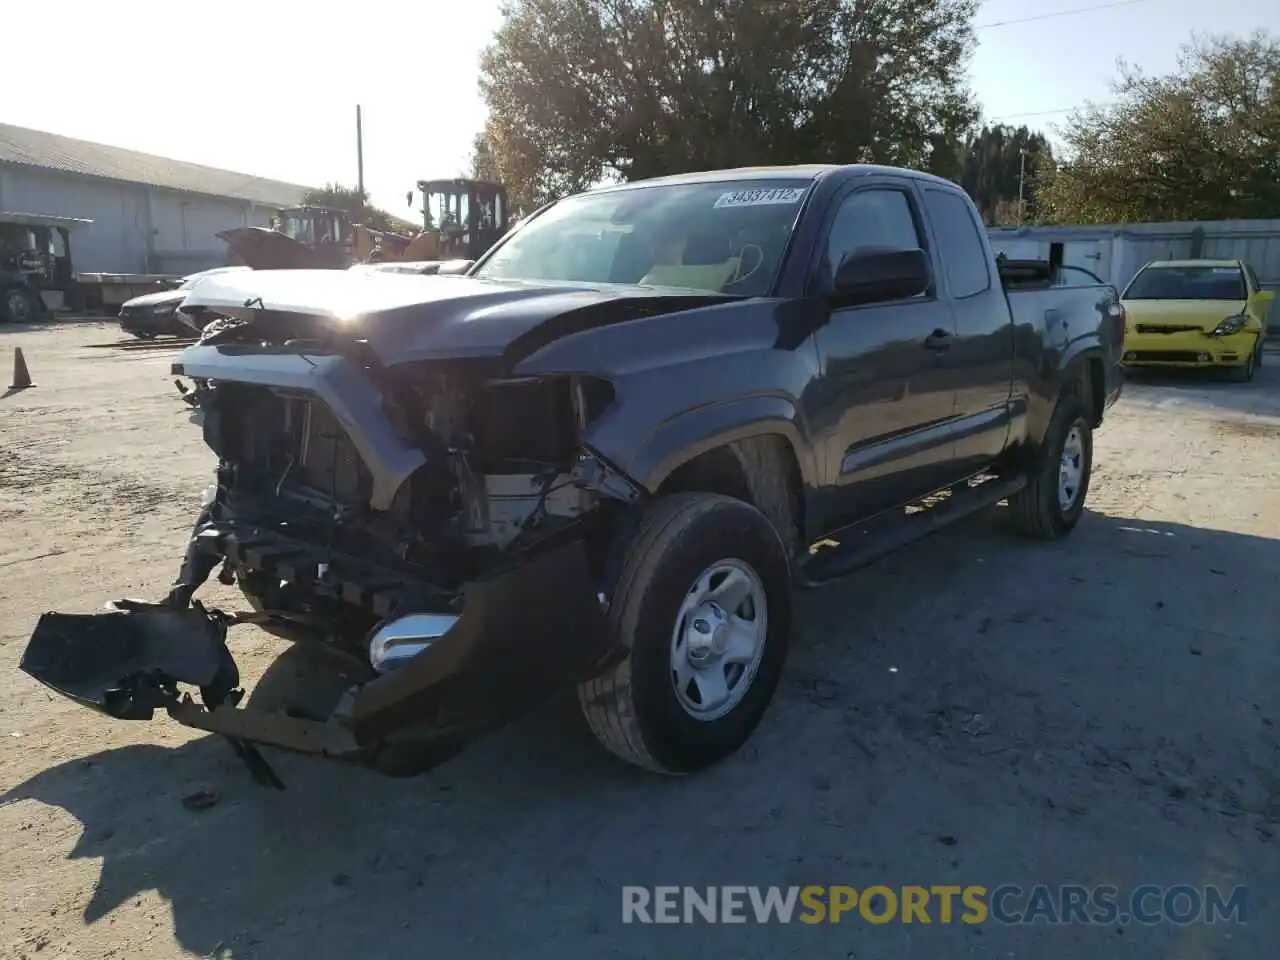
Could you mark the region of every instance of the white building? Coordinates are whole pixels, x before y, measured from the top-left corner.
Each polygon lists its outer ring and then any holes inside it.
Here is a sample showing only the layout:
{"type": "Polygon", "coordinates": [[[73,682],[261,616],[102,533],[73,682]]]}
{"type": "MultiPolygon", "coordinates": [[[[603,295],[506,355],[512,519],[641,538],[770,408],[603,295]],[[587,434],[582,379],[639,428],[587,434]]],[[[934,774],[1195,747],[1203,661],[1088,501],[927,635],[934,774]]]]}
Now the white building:
{"type": "Polygon", "coordinates": [[[18,213],[91,219],[93,224],[73,233],[71,255],[76,273],[157,274],[184,274],[226,263],[226,244],[215,236],[218,232],[239,226],[266,225],[280,209],[300,204],[305,187],[0,123],[0,213],[18,213]]]}
{"type": "Polygon", "coordinates": [[[1145,263],[1158,259],[1241,259],[1250,263],[1264,288],[1280,291],[1280,220],[1135,223],[1120,225],[1065,225],[988,228],[993,249],[1012,258],[1053,259],[1053,246],[1059,247],[1062,265],[1086,270],[1122,289],[1145,263]]]}

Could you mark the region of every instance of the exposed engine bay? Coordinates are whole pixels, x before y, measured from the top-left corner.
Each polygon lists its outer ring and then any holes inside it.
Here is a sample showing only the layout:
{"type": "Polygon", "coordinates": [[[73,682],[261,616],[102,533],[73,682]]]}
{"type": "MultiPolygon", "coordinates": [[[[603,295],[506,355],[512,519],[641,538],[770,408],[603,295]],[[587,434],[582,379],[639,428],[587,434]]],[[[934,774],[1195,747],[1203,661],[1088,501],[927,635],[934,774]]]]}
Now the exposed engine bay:
{"type": "MultiPolygon", "coordinates": [[[[399,482],[388,482],[378,463],[368,463],[342,421],[351,419],[355,405],[335,410],[315,391],[274,384],[211,380],[187,394],[220,461],[206,519],[269,527],[329,558],[347,556],[444,597],[586,518],[606,497],[597,483],[600,473],[582,446],[581,433],[612,403],[612,387],[603,381],[581,376],[493,379],[481,364],[454,363],[398,369],[395,382],[380,385],[377,413],[403,447],[420,453],[420,463],[399,482]]],[[[296,590],[246,559],[230,559],[224,577],[234,576],[260,607],[296,617],[323,596],[324,571],[342,561],[326,558],[319,576],[304,577],[308,600],[297,610],[296,590]]],[[[353,375],[346,357],[308,357],[308,361],[341,364],[353,375]]],[[[326,609],[322,618],[330,624],[349,620],[349,610],[341,617],[326,609]]],[[[346,630],[332,640],[354,639],[364,631],[346,630]]],[[[340,588],[336,599],[351,599],[340,588]]]]}
{"type": "Polygon", "coordinates": [[[399,489],[385,514],[369,509],[372,481],[368,467],[333,411],[312,393],[236,382],[215,383],[198,392],[200,406],[214,408],[227,448],[220,450],[232,502],[319,523],[328,535],[367,535],[384,540],[396,559],[413,561],[417,548],[444,540],[456,547],[504,549],[540,523],[575,519],[591,507],[599,496],[574,483],[571,474],[580,443],[579,434],[610,402],[610,388],[604,382],[575,377],[489,382],[462,371],[435,373],[416,379],[405,393],[408,404],[386,411],[398,430],[424,447],[428,461],[399,489]]]}

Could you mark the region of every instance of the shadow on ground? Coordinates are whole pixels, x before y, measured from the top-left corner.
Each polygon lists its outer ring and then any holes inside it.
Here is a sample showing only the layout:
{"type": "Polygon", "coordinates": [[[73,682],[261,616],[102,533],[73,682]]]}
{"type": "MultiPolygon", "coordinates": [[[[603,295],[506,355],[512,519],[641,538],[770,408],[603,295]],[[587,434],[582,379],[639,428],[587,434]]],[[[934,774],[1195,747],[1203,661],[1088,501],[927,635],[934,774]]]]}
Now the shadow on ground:
{"type": "MultiPolygon", "coordinates": [[[[461,955],[542,957],[593,956],[958,956],[968,952],[1091,958],[1121,950],[1129,957],[1191,956],[1188,927],[1141,931],[1085,928],[916,926],[623,927],[619,892],[623,884],[962,883],[1244,883],[1259,891],[1280,882],[1274,863],[1280,816],[1279,686],[1273,583],[1280,582],[1280,541],[1238,534],[1089,513],[1068,541],[1036,545],[1008,536],[996,511],[900,553],[842,585],[802,597],[794,649],[774,709],[742,754],[695,779],[662,779],[635,772],[601,754],[562,703],[485,741],[430,775],[400,782],[322,761],[275,755],[286,792],[255,788],[218,738],[197,739],[178,749],[133,746],[48,769],[0,798],[5,803],[31,799],[63,808],[84,825],[71,858],[102,858],[101,879],[83,913],[92,925],[152,888],[171,903],[177,939],[191,952],[229,957],[461,955]],[[204,787],[218,790],[219,803],[198,813],[183,808],[182,797],[204,787]]],[[[1257,910],[1246,930],[1195,928],[1195,957],[1258,956],[1277,928],[1275,914],[1257,910]]]]}

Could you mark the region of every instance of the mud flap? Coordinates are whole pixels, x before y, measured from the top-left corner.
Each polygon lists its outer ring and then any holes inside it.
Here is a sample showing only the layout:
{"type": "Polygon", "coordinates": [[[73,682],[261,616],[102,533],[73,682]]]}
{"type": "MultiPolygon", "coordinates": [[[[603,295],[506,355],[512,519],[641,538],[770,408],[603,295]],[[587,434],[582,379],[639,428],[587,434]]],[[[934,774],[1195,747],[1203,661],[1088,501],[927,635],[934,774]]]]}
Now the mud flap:
{"type": "Polygon", "coordinates": [[[225,686],[224,694],[237,684],[234,663],[225,644],[225,628],[198,608],[176,609],[155,608],[126,612],[113,612],[83,615],[52,613],[42,614],[19,664],[21,670],[63,696],[118,719],[150,720],[156,709],[166,709],[178,701],[177,682],[186,682],[207,691],[225,686]]]}

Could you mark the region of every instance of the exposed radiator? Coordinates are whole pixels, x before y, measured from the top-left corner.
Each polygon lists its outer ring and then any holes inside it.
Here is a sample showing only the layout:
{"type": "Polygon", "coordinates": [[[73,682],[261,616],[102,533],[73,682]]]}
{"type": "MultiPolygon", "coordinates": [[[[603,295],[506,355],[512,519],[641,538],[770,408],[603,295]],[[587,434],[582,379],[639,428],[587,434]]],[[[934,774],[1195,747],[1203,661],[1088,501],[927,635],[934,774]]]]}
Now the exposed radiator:
{"type": "Polygon", "coordinates": [[[361,464],[357,450],[327,407],[319,402],[291,401],[301,408],[299,412],[303,420],[302,429],[296,433],[296,447],[293,452],[296,465],[289,482],[310,488],[343,503],[359,503],[361,498],[361,464]]]}

